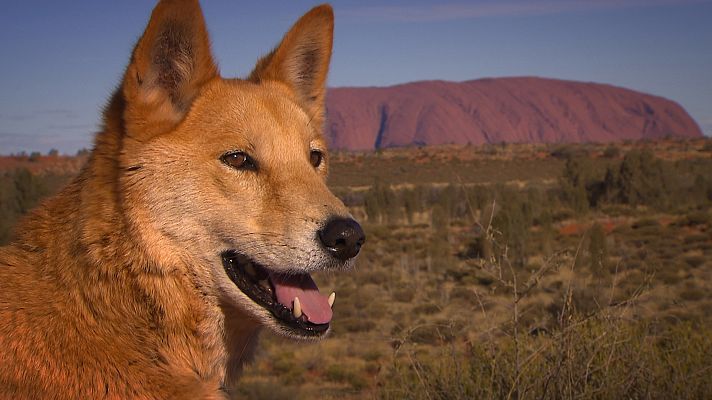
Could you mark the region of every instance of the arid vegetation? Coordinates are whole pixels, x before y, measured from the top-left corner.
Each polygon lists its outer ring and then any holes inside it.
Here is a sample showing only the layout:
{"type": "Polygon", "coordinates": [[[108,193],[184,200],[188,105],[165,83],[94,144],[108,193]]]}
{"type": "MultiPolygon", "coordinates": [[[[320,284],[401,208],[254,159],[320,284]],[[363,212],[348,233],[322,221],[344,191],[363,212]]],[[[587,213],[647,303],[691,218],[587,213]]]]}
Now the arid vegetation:
{"type": "MultiPolygon", "coordinates": [[[[471,398],[699,399],[712,393],[712,199],[712,147],[709,139],[609,145],[525,145],[469,146],[391,150],[375,153],[333,153],[330,185],[364,224],[368,239],[356,269],[346,274],[324,274],[317,277],[323,290],[337,293],[332,337],[320,343],[293,342],[266,333],[254,364],[246,370],[241,391],[245,398],[287,399],[300,398],[464,399],[471,398]]],[[[0,173],[0,241],[5,242],[17,217],[67,180],[72,172],[61,167],[31,170],[24,163],[0,173]]]]}

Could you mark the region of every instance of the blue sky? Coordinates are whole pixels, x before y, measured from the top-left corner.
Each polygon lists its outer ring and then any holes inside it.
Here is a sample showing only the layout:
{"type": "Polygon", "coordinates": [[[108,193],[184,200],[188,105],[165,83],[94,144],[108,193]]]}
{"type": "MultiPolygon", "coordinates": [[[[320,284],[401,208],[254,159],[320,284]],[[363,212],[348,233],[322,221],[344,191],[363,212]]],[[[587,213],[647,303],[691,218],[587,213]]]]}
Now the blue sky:
{"type": "MultiPolygon", "coordinates": [[[[335,45],[329,82],[330,86],[381,86],[416,80],[439,79],[456,81],[499,76],[538,76],[607,83],[662,96],[680,102],[709,136],[712,132],[712,0],[533,0],[445,1],[424,0],[383,2],[364,0],[332,2],[336,16],[335,45]]],[[[92,136],[99,126],[102,106],[119,81],[133,45],[147,23],[153,2],[132,0],[118,1],[77,0],[70,1],[25,0],[3,4],[0,24],[0,155],[23,150],[45,152],[54,147],[67,154],[91,145],[92,136]]],[[[205,0],[202,4],[213,42],[213,49],[224,76],[246,76],[259,56],[273,47],[295,20],[317,2],[300,1],[248,3],[231,0],[205,0]]]]}

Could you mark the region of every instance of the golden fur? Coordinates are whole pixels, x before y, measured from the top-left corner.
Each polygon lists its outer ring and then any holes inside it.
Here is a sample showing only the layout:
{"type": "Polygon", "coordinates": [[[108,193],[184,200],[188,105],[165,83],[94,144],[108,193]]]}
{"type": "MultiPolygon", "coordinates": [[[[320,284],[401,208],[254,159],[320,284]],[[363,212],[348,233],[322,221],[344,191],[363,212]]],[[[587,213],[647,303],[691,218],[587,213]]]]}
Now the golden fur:
{"type": "Polygon", "coordinates": [[[121,84],[109,102],[91,157],[76,179],[59,194],[46,201],[22,222],[14,241],[0,252],[0,399],[152,398],[169,399],[226,398],[235,386],[242,364],[252,356],[258,331],[264,325],[280,331],[267,311],[254,304],[227,278],[218,254],[228,248],[247,249],[261,264],[307,271],[350,266],[334,264],[315,247],[314,232],[328,215],[349,216],[347,209],[325,186],[328,158],[322,133],[326,76],[331,53],[333,24],[332,10],[327,4],[312,9],[295,24],[278,47],[260,61],[247,80],[221,78],[212,57],[199,3],[191,0],[162,0],[155,8],[145,32],[136,45],[121,84]],[[220,162],[220,155],[233,150],[247,150],[260,164],[260,173],[230,169],[220,162]],[[315,169],[309,162],[310,150],[324,151],[324,162],[315,169]]]}

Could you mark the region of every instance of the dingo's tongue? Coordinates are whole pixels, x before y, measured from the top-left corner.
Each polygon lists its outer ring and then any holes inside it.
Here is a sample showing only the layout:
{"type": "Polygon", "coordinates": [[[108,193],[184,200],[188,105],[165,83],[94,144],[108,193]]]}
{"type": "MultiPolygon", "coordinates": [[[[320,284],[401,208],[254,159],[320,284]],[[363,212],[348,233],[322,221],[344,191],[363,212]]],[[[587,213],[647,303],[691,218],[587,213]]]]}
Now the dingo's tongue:
{"type": "Polygon", "coordinates": [[[309,274],[291,275],[284,274],[270,273],[270,279],[274,287],[277,301],[288,309],[293,310],[293,302],[295,297],[298,297],[303,314],[305,315],[309,322],[316,324],[325,324],[331,321],[333,313],[328,301],[328,297],[320,294],[317,286],[309,274]]]}

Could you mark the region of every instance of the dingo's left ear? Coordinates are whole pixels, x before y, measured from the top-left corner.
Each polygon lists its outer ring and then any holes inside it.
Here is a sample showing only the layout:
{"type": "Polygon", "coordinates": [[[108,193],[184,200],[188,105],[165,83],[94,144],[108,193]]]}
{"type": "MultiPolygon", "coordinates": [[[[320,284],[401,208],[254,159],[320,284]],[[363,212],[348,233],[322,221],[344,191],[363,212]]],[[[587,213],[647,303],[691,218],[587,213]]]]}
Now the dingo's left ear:
{"type": "Polygon", "coordinates": [[[201,8],[197,0],[161,0],[154,9],[145,32],[136,45],[122,82],[122,90],[125,101],[124,120],[127,132],[130,136],[142,139],[170,130],[182,119],[202,86],[208,81],[219,75],[211,54],[209,40],[201,8]]]}
{"type": "Polygon", "coordinates": [[[312,117],[314,125],[320,127],[324,119],[324,101],[326,90],[326,81],[332,50],[334,18],[331,6],[324,4],[314,8],[300,18],[284,37],[281,42],[271,53],[259,60],[249,79],[254,82],[273,80],[283,82],[294,92],[302,108],[312,117]]]}

